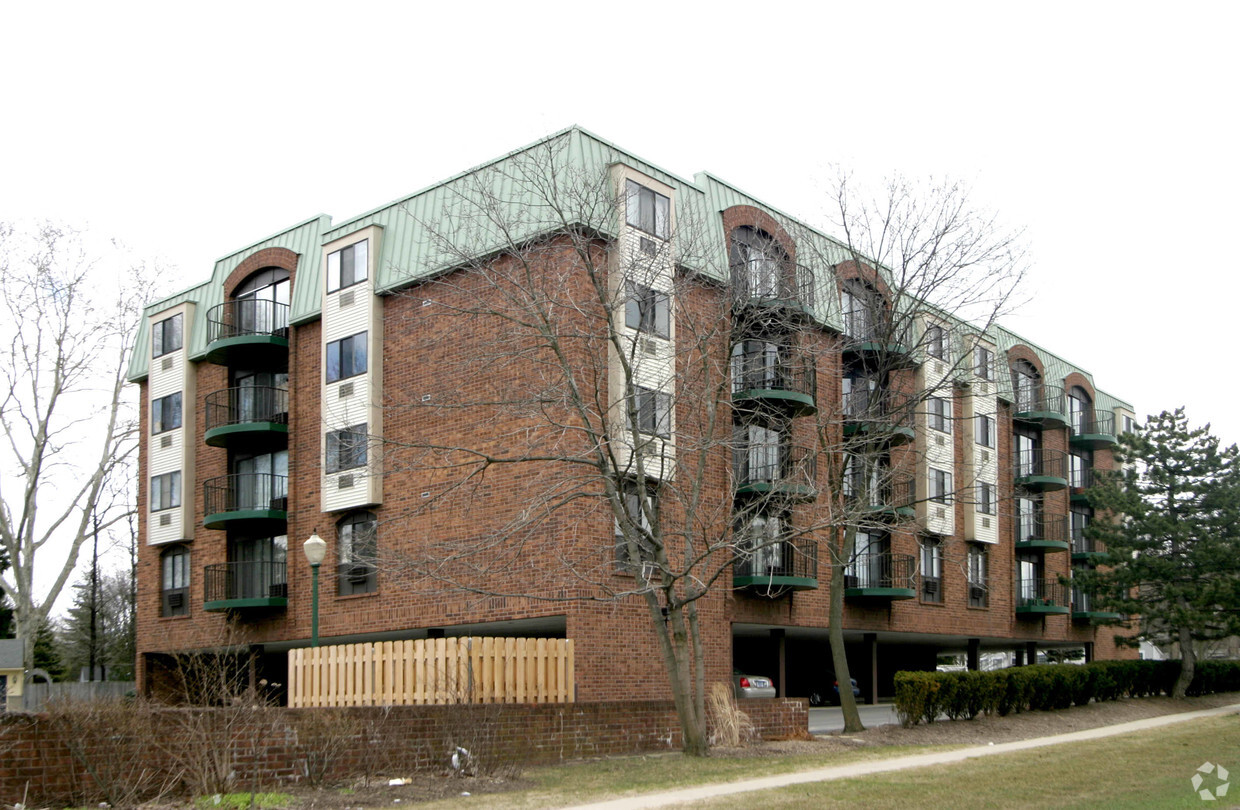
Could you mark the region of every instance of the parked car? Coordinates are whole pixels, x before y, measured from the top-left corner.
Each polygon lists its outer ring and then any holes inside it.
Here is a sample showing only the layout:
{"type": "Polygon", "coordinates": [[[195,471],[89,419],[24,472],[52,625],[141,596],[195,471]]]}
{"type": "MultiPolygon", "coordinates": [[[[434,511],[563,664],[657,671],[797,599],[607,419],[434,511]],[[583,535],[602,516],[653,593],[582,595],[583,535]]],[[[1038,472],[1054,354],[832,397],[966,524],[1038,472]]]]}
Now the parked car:
{"type": "MultiPolygon", "coordinates": [[[[841,701],[840,699],[839,684],[837,680],[832,679],[833,684],[829,689],[824,688],[811,691],[808,697],[810,705],[814,706],[829,705],[839,705],[841,701]]],[[[850,677],[850,682],[854,698],[860,698],[861,693],[856,680],[850,677]]]]}
{"type": "Polygon", "coordinates": [[[734,670],[733,677],[736,697],[740,699],[747,698],[775,698],[777,693],[770,677],[746,674],[739,670],[734,670]]]}

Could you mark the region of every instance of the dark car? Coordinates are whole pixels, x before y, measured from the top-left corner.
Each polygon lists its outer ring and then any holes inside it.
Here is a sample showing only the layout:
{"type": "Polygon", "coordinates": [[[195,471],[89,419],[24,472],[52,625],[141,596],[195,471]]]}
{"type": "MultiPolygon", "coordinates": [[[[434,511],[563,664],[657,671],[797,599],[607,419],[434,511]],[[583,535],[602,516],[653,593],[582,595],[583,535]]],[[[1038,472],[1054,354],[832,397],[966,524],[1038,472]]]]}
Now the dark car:
{"type": "MultiPolygon", "coordinates": [[[[808,697],[810,705],[815,706],[828,705],[840,705],[840,700],[839,685],[838,681],[832,679],[833,685],[829,688],[818,689],[811,691],[808,697]]],[[[860,690],[855,679],[850,678],[850,682],[854,698],[859,698],[861,694],[860,690]]]]}

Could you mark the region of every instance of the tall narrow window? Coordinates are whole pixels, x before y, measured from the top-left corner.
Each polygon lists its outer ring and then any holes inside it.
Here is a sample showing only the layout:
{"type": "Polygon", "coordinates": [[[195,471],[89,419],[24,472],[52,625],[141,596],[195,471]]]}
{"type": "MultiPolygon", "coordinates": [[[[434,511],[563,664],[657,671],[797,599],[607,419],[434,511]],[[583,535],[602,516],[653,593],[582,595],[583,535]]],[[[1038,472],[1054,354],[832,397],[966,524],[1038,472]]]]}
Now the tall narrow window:
{"type": "Polygon", "coordinates": [[[367,369],[367,332],[363,332],[326,344],[326,378],[328,383],[366,373],[367,369]]]}
{"type": "Polygon", "coordinates": [[[975,443],[984,447],[993,448],[996,446],[996,422],[993,417],[980,414],[975,415],[975,443]]]}
{"type": "Polygon", "coordinates": [[[629,282],[626,289],[625,321],[628,328],[663,338],[670,338],[669,295],[645,286],[629,282]]]}
{"type": "Polygon", "coordinates": [[[377,588],[377,519],[374,513],[368,511],[352,512],[337,524],[337,538],[339,557],[339,592],[342,596],[374,592],[377,588]]]}
{"type": "Polygon", "coordinates": [[[950,503],[952,490],[952,476],[950,472],[931,468],[929,472],[929,501],[943,504],[950,503]]]}
{"type": "Polygon", "coordinates": [[[150,501],[150,511],[155,512],[181,506],[181,471],[176,471],[151,477],[150,501]]]}
{"type": "Polygon", "coordinates": [[[1040,408],[1042,395],[1040,378],[1037,371],[1029,362],[1021,360],[1014,364],[1012,370],[1015,399],[1015,409],[1019,412],[1036,410],[1040,408]]]}
{"type": "Polygon", "coordinates": [[[171,317],[155,323],[152,329],[152,357],[158,357],[181,349],[183,344],[183,314],[177,314],[171,317]]]}
{"type": "Polygon", "coordinates": [[[923,538],[920,545],[921,583],[921,599],[925,602],[941,603],[943,599],[942,588],[942,546],[938,538],[923,538]]]}
{"type": "Polygon", "coordinates": [[[180,391],[152,401],[152,412],[151,416],[152,434],[157,434],[181,427],[182,423],[182,395],[180,391]]]}
{"type": "Polygon", "coordinates": [[[654,546],[651,534],[657,519],[657,490],[652,486],[642,487],[637,481],[625,480],[620,486],[620,495],[623,501],[625,525],[619,519],[615,519],[615,558],[618,570],[625,572],[636,572],[642,563],[652,561],[654,557],[654,546]],[[626,531],[632,535],[636,550],[636,555],[630,553],[626,531]]]}
{"type": "Polygon", "coordinates": [[[929,427],[942,432],[951,433],[952,419],[952,409],[950,400],[939,397],[928,397],[927,403],[929,427]]]}
{"type": "Polygon", "coordinates": [[[1070,425],[1073,433],[1078,435],[1092,431],[1094,420],[1092,403],[1087,392],[1079,386],[1074,386],[1069,393],[1068,400],[1070,425]]]}
{"type": "Polygon", "coordinates": [[[631,226],[662,239],[667,239],[670,234],[670,199],[629,179],[626,183],[626,223],[631,226]]]}
{"type": "Polygon", "coordinates": [[[969,595],[968,606],[980,608],[988,606],[988,559],[987,548],[980,544],[970,544],[967,555],[969,595]]]}
{"type": "Polygon", "coordinates": [[[994,359],[992,351],[984,346],[979,345],[975,345],[974,350],[974,373],[977,377],[985,380],[989,380],[993,379],[993,365],[994,359]]]}
{"type": "Polygon", "coordinates": [[[976,484],[976,511],[981,514],[991,515],[995,514],[995,489],[994,484],[979,480],[976,484]]]}
{"type": "Polygon", "coordinates": [[[327,293],[330,293],[366,280],[368,271],[368,240],[363,240],[328,255],[327,293]]]}
{"type": "Polygon", "coordinates": [[[189,615],[189,587],[190,553],[185,546],[178,545],[167,548],[161,555],[161,615],[165,617],[189,615]]]}
{"type": "Polygon", "coordinates": [[[636,430],[642,434],[658,436],[665,438],[670,437],[671,427],[671,396],[666,393],[635,385],[630,406],[637,419],[636,430]]]}
{"type": "Polygon", "coordinates": [[[943,328],[937,325],[931,325],[927,327],[925,335],[926,349],[927,353],[930,357],[942,360],[946,358],[946,343],[945,334],[943,328]]]}

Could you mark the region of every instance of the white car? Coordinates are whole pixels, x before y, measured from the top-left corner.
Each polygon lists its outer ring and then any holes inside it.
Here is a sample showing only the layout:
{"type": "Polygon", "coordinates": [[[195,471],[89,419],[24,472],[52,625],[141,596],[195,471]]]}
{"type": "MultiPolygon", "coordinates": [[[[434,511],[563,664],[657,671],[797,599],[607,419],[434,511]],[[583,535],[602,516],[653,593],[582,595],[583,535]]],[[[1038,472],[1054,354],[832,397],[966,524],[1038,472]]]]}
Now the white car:
{"type": "Polygon", "coordinates": [[[734,670],[733,677],[736,697],[740,699],[747,698],[775,698],[777,693],[772,681],[769,677],[745,674],[738,670],[734,670]]]}

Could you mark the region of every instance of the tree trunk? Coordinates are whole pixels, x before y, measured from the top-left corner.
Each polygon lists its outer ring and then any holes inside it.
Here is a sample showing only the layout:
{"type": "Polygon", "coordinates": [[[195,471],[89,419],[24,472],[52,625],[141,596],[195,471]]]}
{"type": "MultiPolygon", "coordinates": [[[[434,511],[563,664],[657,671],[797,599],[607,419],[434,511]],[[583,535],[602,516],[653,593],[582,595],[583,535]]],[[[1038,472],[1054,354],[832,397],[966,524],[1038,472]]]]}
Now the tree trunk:
{"type": "Polygon", "coordinates": [[[1193,679],[1195,672],[1196,655],[1189,626],[1181,625],[1178,630],[1178,638],[1181,651],[1181,670],[1171,696],[1178,699],[1185,698],[1187,690],[1193,679]]]}
{"type": "Polygon", "coordinates": [[[828,628],[833,663],[843,717],[845,734],[865,731],[851,687],[851,679],[844,645],[843,614],[845,579],[845,563],[852,555],[851,540],[846,537],[843,543],[845,553],[838,555],[834,553],[834,542],[832,546],[828,628]]]}
{"type": "Polygon", "coordinates": [[[682,753],[691,756],[708,756],[709,745],[704,712],[704,697],[694,694],[693,684],[695,680],[691,671],[690,636],[685,631],[683,606],[672,607],[664,617],[657,599],[648,600],[653,631],[659,643],[672,692],[673,701],[682,732],[682,753]]]}

